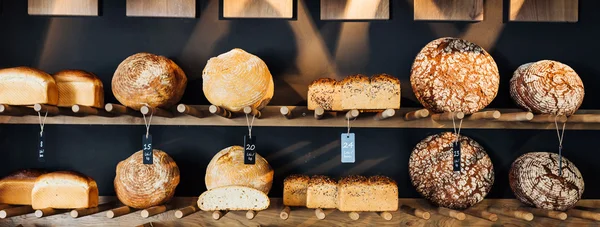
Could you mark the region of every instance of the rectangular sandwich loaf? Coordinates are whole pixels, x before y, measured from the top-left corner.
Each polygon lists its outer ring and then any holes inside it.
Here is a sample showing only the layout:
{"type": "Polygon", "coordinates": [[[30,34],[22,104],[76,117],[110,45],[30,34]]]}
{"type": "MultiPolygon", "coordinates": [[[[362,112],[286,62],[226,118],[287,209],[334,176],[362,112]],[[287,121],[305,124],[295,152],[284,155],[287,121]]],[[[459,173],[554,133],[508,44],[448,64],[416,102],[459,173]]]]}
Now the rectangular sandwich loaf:
{"type": "Polygon", "coordinates": [[[306,204],[308,184],[310,179],[308,176],[304,175],[295,174],[289,176],[285,178],[284,183],[283,201],[284,205],[289,206],[300,206],[305,207],[307,203],[306,204]]]}
{"type": "Polygon", "coordinates": [[[58,106],[65,107],[70,107],[74,105],[80,105],[100,108],[104,108],[104,100],[103,85],[100,79],[93,74],[80,70],[65,70],[57,73],[54,76],[58,89],[59,96],[58,97],[58,106]]]}
{"type": "Polygon", "coordinates": [[[0,180],[0,204],[23,205],[31,205],[31,193],[37,178],[44,173],[43,171],[33,170],[21,170],[5,177],[0,180]]]}
{"type": "Polygon", "coordinates": [[[306,202],[306,207],[311,208],[326,208],[328,209],[333,208],[337,208],[337,197],[338,191],[337,182],[330,178],[326,176],[317,175],[311,177],[308,183],[306,202]]]}
{"type": "Polygon", "coordinates": [[[0,69],[0,103],[12,105],[24,105],[45,104],[56,105],[58,102],[58,90],[54,78],[46,73],[37,69],[26,67],[16,67],[12,68],[0,69]]]}
{"type": "Polygon", "coordinates": [[[342,109],[341,104],[340,87],[334,79],[325,78],[321,78],[312,82],[308,88],[308,93],[307,102],[309,110],[314,110],[319,106],[327,111],[341,111],[342,109]]]}
{"type": "Polygon", "coordinates": [[[56,209],[73,209],[94,207],[98,206],[98,189],[95,181],[91,178],[78,173],[67,171],[61,171],[44,174],[38,177],[35,183],[31,194],[32,206],[33,209],[55,208],[56,209]]]}
{"type": "Polygon", "coordinates": [[[363,176],[349,176],[341,179],[338,183],[338,198],[339,200],[338,209],[343,212],[362,211],[376,212],[385,211],[396,211],[398,208],[398,188],[396,182],[389,178],[384,176],[373,176],[368,178],[363,176]]]}

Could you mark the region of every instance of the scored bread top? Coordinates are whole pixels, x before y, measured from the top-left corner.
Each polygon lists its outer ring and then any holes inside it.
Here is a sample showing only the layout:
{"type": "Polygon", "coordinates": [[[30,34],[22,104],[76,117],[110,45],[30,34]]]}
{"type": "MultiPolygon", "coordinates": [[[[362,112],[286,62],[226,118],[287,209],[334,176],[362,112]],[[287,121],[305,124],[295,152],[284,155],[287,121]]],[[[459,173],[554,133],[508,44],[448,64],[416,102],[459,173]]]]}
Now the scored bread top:
{"type": "Polygon", "coordinates": [[[294,181],[299,182],[304,182],[308,183],[310,179],[308,176],[300,174],[293,174],[288,176],[284,179],[284,183],[286,183],[294,181]]]}
{"type": "Polygon", "coordinates": [[[327,184],[332,185],[336,185],[337,182],[331,178],[327,176],[321,175],[315,175],[311,177],[309,181],[309,187],[312,186],[324,185],[327,184]]]}

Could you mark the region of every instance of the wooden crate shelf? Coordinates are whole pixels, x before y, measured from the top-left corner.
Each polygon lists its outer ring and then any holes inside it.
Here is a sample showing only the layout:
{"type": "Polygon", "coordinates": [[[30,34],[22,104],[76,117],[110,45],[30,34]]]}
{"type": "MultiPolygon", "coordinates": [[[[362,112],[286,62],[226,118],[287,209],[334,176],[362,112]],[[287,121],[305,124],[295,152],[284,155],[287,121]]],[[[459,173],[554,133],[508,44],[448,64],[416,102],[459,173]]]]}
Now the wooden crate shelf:
{"type": "MultiPolygon", "coordinates": [[[[137,226],[152,222],[152,226],[238,226],[242,224],[246,226],[408,226],[442,226],[446,227],[459,226],[554,226],[558,225],[569,226],[591,226],[600,224],[600,222],[570,215],[577,213],[572,211],[583,211],[580,209],[567,211],[568,217],[564,220],[557,220],[539,212],[534,215],[531,221],[513,215],[514,211],[522,212],[527,217],[530,213],[528,208],[515,199],[487,199],[475,206],[464,211],[457,211],[436,208],[423,199],[400,199],[401,208],[394,212],[389,212],[392,216],[392,220],[386,220],[379,214],[372,212],[362,212],[357,220],[352,220],[349,214],[335,210],[325,210],[326,216],[322,221],[317,218],[313,209],[292,207],[288,217],[284,220],[280,216],[283,207],[281,198],[272,198],[270,207],[266,210],[257,212],[255,217],[250,220],[246,217],[246,211],[234,211],[228,212],[218,220],[213,219],[213,212],[197,211],[181,218],[176,217],[176,212],[196,202],[197,197],[176,197],[164,212],[145,218],[141,216],[142,210],[138,210],[118,217],[106,218],[107,211],[102,210],[89,215],[73,219],[70,212],[61,212],[46,217],[38,218],[32,213],[5,219],[0,219],[0,227],[22,225],[29,226],[137,226]],[[421,210],[430,214],[426,220],[406,207],[421,210]],[[492,215],[481,210],[498,211],[495,221],[484,218],[492,215]]],[[[581,208],[591,209],[600,207],[600,200],[581,200],[577,205],[581,208]]],[[[106,204],[117,199],[114,197],[100,197],[101,203],[106,204]]],[[[596,210],[587,212],[599,215],[596,210]]],[[[121,206],[116,203],[112,203],[114,207],[121,206]]]]}

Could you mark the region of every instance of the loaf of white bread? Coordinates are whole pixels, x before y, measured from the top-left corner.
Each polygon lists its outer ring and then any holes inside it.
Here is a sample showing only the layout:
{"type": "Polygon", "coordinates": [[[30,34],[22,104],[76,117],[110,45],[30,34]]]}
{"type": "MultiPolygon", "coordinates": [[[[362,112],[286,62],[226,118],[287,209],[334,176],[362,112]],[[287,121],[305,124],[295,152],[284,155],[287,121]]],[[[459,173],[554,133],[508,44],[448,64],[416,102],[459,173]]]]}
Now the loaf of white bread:
{"type": "Polygon", "coordinates": [[[314,81],[309,85],[308,92],[308,109],[313,110],[320,106],[322,108],[327,111],[338,111],[354,109],[363,110],[373,110],[396,109],[400,109],[400,81],[396,78],[386,74],[375,75],[370,78],[360,74],[347,77],[341,81],[337,82],[332,79],[319,79],[314,81]]]}
{"type": "Polygon", "coordinates": [[[12,68],[0,69],[0,103],[12,105],[24,105],[45,104],[56,105],[58,102],[58,90],[54,78],[48,74],[40,70],[28,67],[16,67],[12,68]]]}
{"type": "Polygon", "coordinates": [[[270,201],[267,195],[261,191],[254,188],[242,186],[225,186],[211,189],[205,192],[200,195],[197,203],[199,208],[204,211],[229,210],[251,210],[258,211],[267,209],[270,205],[270,201]]]}
{"type": "Polygon", "coordinates": [[[104,97],[102,81],[94,74],[80,70],[64,70],[57,73],[53,76],[57,86],[59,95],[58,98],[58,106],[65,107],[70,107],[74,105],[80,105],[100,108],[104,108],[104,97]]]}
{"type": "Polygon", "coordinates": [[[76,172],[66,171],[59,171],[42,175],[37,178],[31,193],[32,209],[39,209],[49,208],[62,209],[73,209],[94,207],[98,206],[98,190],[96,182],[91,178],[76,172]]]}
{"type": "Polygon", "coordinates": [[[260,155],[256,152],[255,159],[255,164],[252,165],[244,164],[244,149],[240,146],[231,146],[222,150],[215,155],[207,166],[205,178],[205,182],[207,189],[210,189],[225,186],[230,186],[234,185],[251,187],[259,190],[267,194],[270,190],[272,185],[274,172],[268,162],[260,155]]]}
{"type": "Polygon", "coordinates": [[[45,172],[37,170],[22,170],[11,174],[5,177],[0,180],[0,204],[23,205],[31,205],[31,193],[35,184],[37,177],[41,176],[45,172]]]}

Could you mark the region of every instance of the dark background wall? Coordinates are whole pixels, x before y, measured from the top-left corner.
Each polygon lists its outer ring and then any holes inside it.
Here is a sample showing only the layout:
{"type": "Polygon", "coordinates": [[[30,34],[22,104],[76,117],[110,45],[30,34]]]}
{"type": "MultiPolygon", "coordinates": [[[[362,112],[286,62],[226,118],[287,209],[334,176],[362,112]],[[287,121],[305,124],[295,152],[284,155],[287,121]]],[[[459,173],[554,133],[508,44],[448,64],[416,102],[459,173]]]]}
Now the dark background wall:
{"type": "MultiPolygon", "coordinates": [[[[417,22],[412,20],[413,13],[410,1],[391,0],[391,17],[389,21],[359,22],[319,21],[319,1],[298,0],[294,20],[226,20],[219,17],[218,0],[198,0],[198,17],[193,19],[129,18],[125,16],[125,0],[101,1],[101,17],[44,17],[27,15],[27,1],[0,0],[0,68],[24,65],[37,67],[50,73],[69,68],[83,69],[96,73],[104,82],[107,102],[115,102],[109,85],[116,65],[128,56],[137,52],[149,52],[170,57],[183,68],[190,80],[182,102],[192,104],[207,104],[201,89],[201,72],[208,58],[238,47],[258,55],[267,63],[276,81],[274,105],[305,105],[306,87],[313,79],[321,77],[340,77],[353,73],[373,74],[383,72],[399,77],[403,83],[403,107],[419,106],[412,96],[408,79],[413,58],[427,42],[442,36],[456,36],[472,40],[487,49],[495,59],[501,72],[501,84],[498,96],[490,107],[514,108],[508,93],[508,82],[515,68],[524,63],[544,59],[558,60],[571,66],[578,72],[586,86],[586,95],[582,108],[598,109],[600,82],[597,76],[600,68],[595,55],[600,49],[595,40],[600,34],[597,28],[600,17],[595,11],[600,1],[580,0],[579,23],[524,23],[506,22],[506,4],[498,0],[486,0],[486,20],[477,23],[455,22],[417,22]]],[[[427,136],[445,130],[435,129],[353,129],[357,136],[357,163],[342,165],[339,161],[339,136],[346,128],[272,128],[256,127],[253,134],[257,135],[261,147],[259,152],[275,167],[275,181],[270,196],[281,197],[283,178],[292,173],[327,174],[335,177],[351,174],[383,174],[393,177],[399,184],[401,197],[418,197],[410,182],[407,169],[408,158],[414,145],[427,136]]],[[[116,164],[140,148],[140,137],[146,130],[141,126],[94,126],[46,125],[48,158],[46,163],[38,163],[35,157],[37,125],[0,125],[0,177],[21,168],[45,168],[53,170],[75,170],[92,176],[98,183],[101,195],[114,195],[112,184],[116,164]]],[[[177,192],[178,196],[196,196],[205,190],[204,175],[206,166],[215,153],[228,146],[242,143],[246,127],[208,127],[152,126],[155,147],[166,151],[176,160],[181,170],[182,180],[177,192]]],[[[486,148],[494,164],[497,179],[489,197],[513,197],[508,185],[507,174],[513,159],[528,151],[557,151],[556,131],[550,130],[467,130],[462,133],[477,140],[486,148]]],[[[576,164],[587,181],[585,198],[600,198],[600,183],[592,180],[600,171],[595,165],[598,131],[566,131],[564,146],[564,155],[576,164]]]]}

